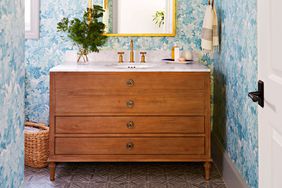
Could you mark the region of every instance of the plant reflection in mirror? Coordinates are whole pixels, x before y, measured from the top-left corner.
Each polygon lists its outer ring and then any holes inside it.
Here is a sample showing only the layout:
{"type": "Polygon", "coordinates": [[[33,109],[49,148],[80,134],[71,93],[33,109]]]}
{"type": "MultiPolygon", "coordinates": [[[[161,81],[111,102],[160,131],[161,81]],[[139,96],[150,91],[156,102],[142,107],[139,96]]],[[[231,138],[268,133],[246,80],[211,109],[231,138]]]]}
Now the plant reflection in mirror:
{"type": "Polygon", "coordinates": [[[157,26],[158,24],[158,27],[162,27],[160,26],[164,25],[165,15],[165,11],[156,11],[156,13],[152,16],[154,17],[153,20],[154,21],[157,26]]]}

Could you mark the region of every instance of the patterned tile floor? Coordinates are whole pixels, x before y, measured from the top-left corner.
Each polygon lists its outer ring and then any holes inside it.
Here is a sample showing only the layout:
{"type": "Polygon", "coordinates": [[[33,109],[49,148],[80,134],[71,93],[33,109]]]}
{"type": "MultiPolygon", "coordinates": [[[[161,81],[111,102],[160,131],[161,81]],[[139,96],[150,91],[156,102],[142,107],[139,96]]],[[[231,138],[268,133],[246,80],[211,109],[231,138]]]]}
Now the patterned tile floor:
{"type": "Polygon", "coordinates": [[[203,175],[203,168],[201,163],[62,163],[58,163],[56,170],[56,180],[53,182],[49,181],[49,172],[47,168],[41,169],[34,169],[27,167],[25,169],[25,188],[51,188],[55,187],[60,188],[225,188],[225,185],[223,181],[215,167],[213,167],[211,179],[210,181],[205,181],[203,175]]]}

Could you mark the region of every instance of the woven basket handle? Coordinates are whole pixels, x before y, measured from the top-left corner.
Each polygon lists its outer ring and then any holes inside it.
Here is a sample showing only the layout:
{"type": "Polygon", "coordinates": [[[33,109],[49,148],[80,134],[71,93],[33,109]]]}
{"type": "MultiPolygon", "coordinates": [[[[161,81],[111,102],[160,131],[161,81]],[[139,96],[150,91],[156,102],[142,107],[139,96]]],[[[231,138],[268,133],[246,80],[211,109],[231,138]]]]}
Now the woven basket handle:
{"type": "Polygon", "coordinates": [[[49,129],[45,124],[41,123],[27,122],[25,122],[25,126],[34,127],[44,130],[48,130],[49,129]]]}

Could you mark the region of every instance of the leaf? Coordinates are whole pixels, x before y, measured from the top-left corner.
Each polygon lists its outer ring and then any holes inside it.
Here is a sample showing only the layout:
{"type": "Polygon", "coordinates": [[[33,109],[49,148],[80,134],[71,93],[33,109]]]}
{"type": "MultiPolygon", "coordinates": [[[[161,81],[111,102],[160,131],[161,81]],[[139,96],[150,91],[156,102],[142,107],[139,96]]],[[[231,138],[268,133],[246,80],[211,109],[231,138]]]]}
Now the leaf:
{"type": "Polygon", "coordinates": [[[156,11],[156,13],[152,16],[154,17],[153,20],[157,26],[158,25],[160,27],[164,24],[165,16],[165,12],[163,11],[156,11]]]}

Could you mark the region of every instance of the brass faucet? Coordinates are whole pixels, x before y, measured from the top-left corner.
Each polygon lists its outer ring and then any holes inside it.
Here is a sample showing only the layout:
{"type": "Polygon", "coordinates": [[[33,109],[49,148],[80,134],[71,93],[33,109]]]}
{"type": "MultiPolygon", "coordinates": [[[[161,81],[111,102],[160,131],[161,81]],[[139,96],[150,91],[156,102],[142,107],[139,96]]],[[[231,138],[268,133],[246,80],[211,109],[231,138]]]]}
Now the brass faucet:
{"type": "Polygon", "coordinates": [[[130,63],[134,63],[134,47],[133,40],[131,40],[130,43],[130,63]]]}

